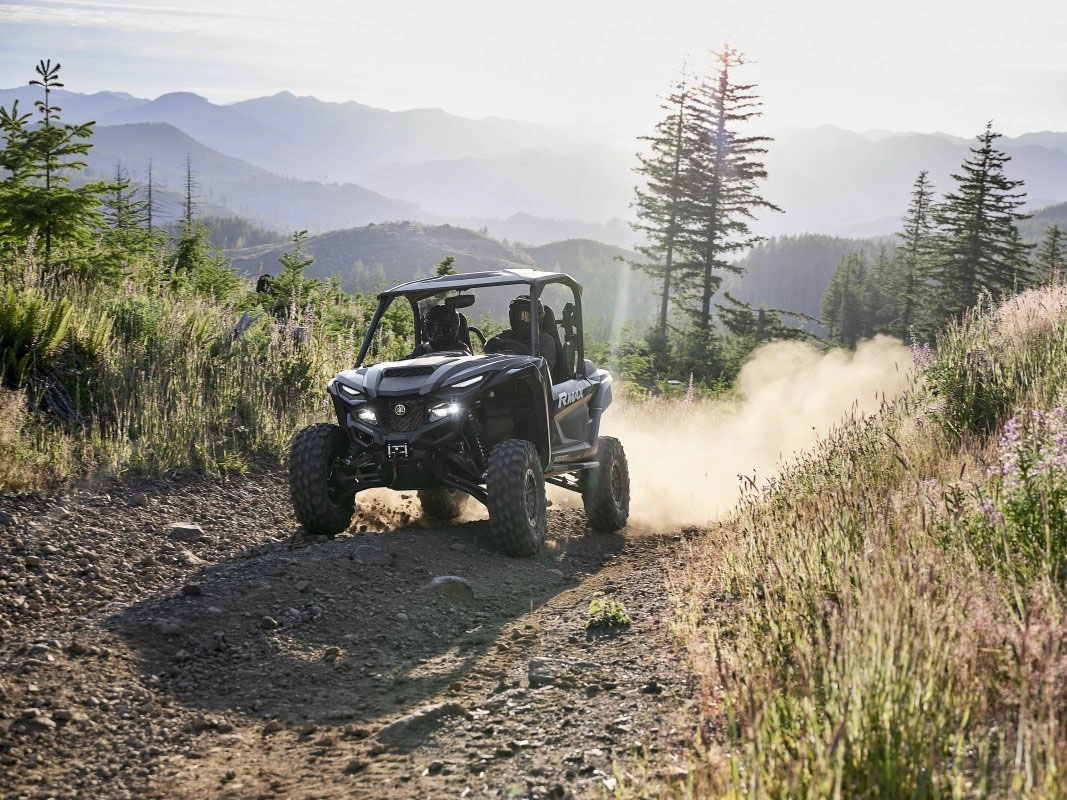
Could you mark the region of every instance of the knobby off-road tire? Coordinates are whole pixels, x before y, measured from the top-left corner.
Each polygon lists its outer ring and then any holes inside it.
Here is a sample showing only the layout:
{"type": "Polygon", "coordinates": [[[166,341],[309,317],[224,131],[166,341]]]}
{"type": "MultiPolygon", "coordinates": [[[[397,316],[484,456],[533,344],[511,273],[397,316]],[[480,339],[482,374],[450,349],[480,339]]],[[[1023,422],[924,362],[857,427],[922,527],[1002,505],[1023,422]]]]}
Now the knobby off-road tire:
{"type": "Polygon", "coordinates": [[[599,467],[582,473],[582,497],[588,521],[593,529],[603,532],[615,532],[625,527],[629,512],[630,491],[628,467],[624,450],[619,440],[613,437],[599,437],[597,456],[599,467]]]}
{"type": "Polygon", "coordinates": [[[320,423],[302,429],[295,437],[291,449],[289,463],[289,479],[291,496],[296,516],[308,534],[332,537],[349,527],[354,509],[354,495],[340,495],[328,485],[335,461],[348,450],[347,436],[336,424],[320,423]]]}
{"type": "Polygon", "coordinates": [[[425,514],[436,519],[445,521],[454,519],[459,516],[468,497],[466,493],[456,489],[437,489],[435,490],[418,490],[418,497],[425,514]]]}
{"type": "Polygon", "coordinates": [[[547,519],[544,477],[539,454],[534,444],[524,440],[510,439],[496,444],[490,453],[487,472],[487,486],[491,533],[495,544],[507,554],[519,557],[533,556],[542,546],[546,537],[547,519]]]}

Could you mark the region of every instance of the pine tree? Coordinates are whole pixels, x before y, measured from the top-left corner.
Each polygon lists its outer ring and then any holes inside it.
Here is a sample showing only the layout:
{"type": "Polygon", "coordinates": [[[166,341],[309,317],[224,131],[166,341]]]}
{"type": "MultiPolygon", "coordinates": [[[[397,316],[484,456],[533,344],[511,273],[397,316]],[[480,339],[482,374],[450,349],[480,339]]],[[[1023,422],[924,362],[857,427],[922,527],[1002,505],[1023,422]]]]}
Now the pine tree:
{"type": "Polygon", "coordinates": [[[666,351],[669,304],[675,287],[673,279],[677,268],[675,262],[684,223],[684,203],[686,194],[684,169],[690,160],[691,142],[687,134],[692,102],[690,80],[683,65],[682,73],[660,107],[666,114],[656,125],[652,135],[640,138],[648,144],[648,153],[638,154],[638,166],[635,171],[644,178],[644,185],[636,187],[635,211],[636,221],[634,228],[645,233],[648,243],[636,248],[644,259],[637,266],[658,280],[660,287],[660,309],[652,341],[652,350],[662,356],[666,351]]]}
{"type": "Polygon", "coordinates": [[[93,231],[102,224],[99,195],[110,188],[106,184],[94,181],[76,189],[69,187],[68,172],[83,170],[87,165],[82,159],[91,149],[90,137],[95,123],[63,124],[60,118],[61,108],[52,102],[52,92],[64,86],[59,80],[60,63],[40,62],[35,68],[38,78],[28,82],[43,89],[43,99],[34,102],[39,119],[32,125],[29,114],[20,114],[16,102],[10,111],[4,109],[0,115],[0,126],[4,139],[4,150],[0,163],[8,173],[0,187],[0,229],[23,240],[36,233],[40,236],[46,266],[52,266],[54,248],[62,243],[68,250],[67,264],[70,269],[89,269],[92,265],[82,256],[77,265],[71,250],[88,250],[93,231]]]}
{"type": "Polygon", "coordinates": [[[716,313],[724,328],[734,336],[749,339],[752,347],[768,341],[802,339],[810,338],[810,334],[802,329],[790,326],[782,322],[782,315],[797,315],[783,309],[754,309],[751,303],[738,300],[728,292],[723,292],[724,301],[718,304],[716,313]]]}
{"type": "Polygon", "coordinates": [[[139,197],[139,190],[131,185],[129,178],[121,163],[117,163],[113,182],[104,198],[105,215],[107,223],[101,238],[106,255],[111,261],[116,274],[127,272],[132,265],[153,251],[156,237],[146,226],[148,203],[139,197]]]}
{"type": "Polygon", "coordinates": [[[976,305],[982,292],[987,291],[996,300],[1014,291],[1025,277],[1022,270],[1022,258],[1028,248],[1019,240],[1016,222],[1027,217],[1018,210],[1025,202],[1025,193],[1018,190],[1024,182],[1007,178],[1003,168],[1011,158],[994,147],[998,136],[990,122],[978,137],[978,145],[970,150],[971,155],[962,166],[961,174],[951,175],[957,184],[956,190],[946,195],[934,214],[938,229],[937,250],[933,272],[938,291],[938,313],[941,318],[959,317],[967,309],[976,305]]]}
{"type": "Polygon", "coordinates": [[[870,321],[870,276],[865,255],[861,251],[845,255],[827,286],[822,305],[823,324],[828,328],[828,339],[833,343],[850,348],[855,347],[860,339],[872,335],[873,331],[870,321]]]}
{"type": "Polygon", "coordinates": [[[767,176],[760,159],[771,139],[765,136],[741,136],[739,130],[745,123],[760,115],[760,102],[753,85],[734,82],[732,71],[745,64],[745,57],[738,51],[726,45],[716,56],[719,70],[714,78],[701,84],[694,99],[697,113],[691,116],[689,126],[694,144],[688,168],[686,215],[687,219],[687,245],[694,253],[694,263],[686,271],[693,304],[689,310],[695,322],[698,336],[705,347],[712,336],[712,298],[721,284],[723,272],[741,272],[740,268],[727,258],[763,239],[750,231],[749,222],[760,209],[780,210],[758,194],[757,183],[767,176]]]}
{"type": "Polygon", "coordinates": [[[1064,234],[1056,224],[1047,228],[1041,244],[1035,254],[1034,266],[1037,279],[1045,284],[1055,285],[1062,282],[1064,269],[1067,264],[1067,244],[1064,240],[1064,234]]]}
{"type": "Polygon", "coordinates": [[[923,300],[926,295],[934,235],[933,204],[934,190],[928,179],[928,171],[922,170],[914,183],[910,203],[903,221],[903,229],[898,235],[903,242],[897,253],[893,279],[890,284],[891,307],[895,317],[887,330],[906,342],[911,334],[911,330],[921,313],[923,300]]]}
{"type": "Polygon", "coordinates": [[[435,276],[440,277],[456,274],[455,263],[455,258],[452,256],[447,256],[439,262],[435,271],[435,276]]]}

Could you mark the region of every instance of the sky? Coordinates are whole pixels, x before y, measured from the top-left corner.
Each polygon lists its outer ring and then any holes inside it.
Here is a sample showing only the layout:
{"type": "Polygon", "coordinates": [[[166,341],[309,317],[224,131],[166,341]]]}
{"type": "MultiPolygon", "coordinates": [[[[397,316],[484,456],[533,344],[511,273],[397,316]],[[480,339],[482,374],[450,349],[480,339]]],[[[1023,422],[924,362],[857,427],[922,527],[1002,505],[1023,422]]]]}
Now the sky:
{"type": "Polygon", "coordinates": [[[647,131],[656,119],[658,101],[685,60],[699,70],[709,52],[728,42],[751,59],[738,77],[758,85],[768,127],[833,125],[854,129],[937,131],[971,137],[991,118],[1000,131],[1012,136],[1031,130],[1067,130],[1067,3],[1062,0],[881,0],[537,0],[298,0],[0,0],[0,89],[25,84],[41,57],[60,61],[69,91],[117,90],[148,98],[172,91],[193,91],[221,103],[287,90],[335,101],[353,100],[388,109],[437,107],[468,117],[499,116],[533,121],[577,123],[620,142],[647,131]]]}

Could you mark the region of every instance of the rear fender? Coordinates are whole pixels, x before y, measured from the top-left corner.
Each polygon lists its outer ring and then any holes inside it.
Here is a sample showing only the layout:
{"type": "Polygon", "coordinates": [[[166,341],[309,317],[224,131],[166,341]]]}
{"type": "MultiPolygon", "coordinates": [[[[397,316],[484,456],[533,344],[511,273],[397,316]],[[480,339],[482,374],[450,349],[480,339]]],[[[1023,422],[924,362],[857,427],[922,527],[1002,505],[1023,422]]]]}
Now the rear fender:
{"type": "Polygon", "coordinates": [[[596,370],[590,378],[596,382],[590,404],[591,439],[596,442],[598,437],[601,420],[603,413],[610,405],[613,399],[612,388],[613,379],[606,370],[596,370]]]}

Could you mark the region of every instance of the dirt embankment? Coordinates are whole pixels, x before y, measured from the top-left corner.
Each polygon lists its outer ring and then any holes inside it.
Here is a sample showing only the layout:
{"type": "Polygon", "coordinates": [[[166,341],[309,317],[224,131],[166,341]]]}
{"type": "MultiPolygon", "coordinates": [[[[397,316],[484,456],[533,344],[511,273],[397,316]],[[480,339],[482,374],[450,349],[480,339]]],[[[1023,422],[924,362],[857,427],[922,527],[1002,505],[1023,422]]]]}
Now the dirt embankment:
{"type": "Polygon", "coordinates": [[[283,476],[267,472],[229,483],[203,478],[129,483],[49,500],[0,498],[0,795],[13,798],[64,797],[564,797],[594,795],[613,785],[612,762],[644,753],[653,769],[670,778],[685,774],[680,755],[693,732],[684,721],[690,690],[667,631],[666,571],[679,556],[685,534],[630,531],[615,536],[588,533],[581,510],[552,510],[548,547],[535,559],[513,560],[487,547],[484,519],[446,526],[419,519],[418,500],[407,496],[399,509],[368,509],[364,532],[330,541],[303,536],[292,517],[283,476]],[[587,608],[596,591],[622,602],[633,624],[613,633],[586,632],[587,608]]]}

